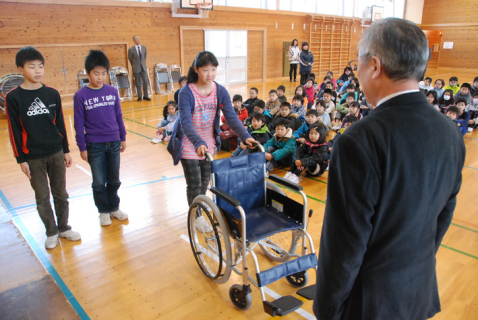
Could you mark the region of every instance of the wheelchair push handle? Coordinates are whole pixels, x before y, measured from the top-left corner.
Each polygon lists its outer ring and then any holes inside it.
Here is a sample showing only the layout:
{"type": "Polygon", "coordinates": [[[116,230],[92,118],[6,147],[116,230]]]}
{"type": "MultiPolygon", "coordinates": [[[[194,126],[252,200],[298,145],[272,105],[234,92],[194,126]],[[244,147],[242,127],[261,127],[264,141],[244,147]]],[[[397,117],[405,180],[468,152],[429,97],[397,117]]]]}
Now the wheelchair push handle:
{"type": "Polygon", "coordinates": [[[265,150],[263,146],[259,143],[254,143],[252,144],[255,148],[259,148],[260,152],[265,152],[265,150]]]}
{"type": "Polygon", "coordinates": [[[213,157],[212,154],[207,151],[205,153],[205,158],[198,163],[198,166],[200,166],[206,161],[211,161],[211,162],[213,161],[213,157]]]}

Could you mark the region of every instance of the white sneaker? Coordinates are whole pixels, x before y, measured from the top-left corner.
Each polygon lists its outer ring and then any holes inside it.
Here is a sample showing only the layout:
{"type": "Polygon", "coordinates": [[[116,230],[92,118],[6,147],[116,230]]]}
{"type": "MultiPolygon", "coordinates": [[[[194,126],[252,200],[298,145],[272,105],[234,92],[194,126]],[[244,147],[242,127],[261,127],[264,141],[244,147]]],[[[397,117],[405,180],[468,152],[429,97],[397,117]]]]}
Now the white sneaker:
{"type": "Polygon", "coordinates": [[[72,230],[66,230],[68,231],[60,232],[58,237],[65,238],[70,241],[77,241],[81,239],[81,237],[79,233],[72,230]]]}
{"type": "Polygon", "coordinates": [[[285,176],[283,178],[287,180],[289,180],[290,177],[292,173],[291,172],[287,172],[285,176]]]}
{"type": "Polygon", "coordinates": [[[291,174],[290,178],[289,176],[289,181],[293,182],[294,183],[299,184],[299,177],[297,175],[293,174],[291,174]]]}
{"type": "Polygon", "coordinates": [[[45,242],[45,248],[48,249],[52,249],[56,247],[58,243],[58,234],[53,236],[47,237],[47,238],[45,242]]]}
{"type": "Polygon", "coordinates": [[[128,219],[128,215],[120,210],[116,210],[118,211],[111,212],[111,217],[114,218],[115,218],[122,221],[123,220],[124,220],[128,219]]]}
{"type": "Polygon", "coordinates": [[[203,216],[202,216],[195,219],[195,226],[197,230],[203,233],[208,233],[213,231],[213,229],[210,224],[208,224],[203,216]]]}
{"type": "Polygon", "coordinates": [[[329,169],[330,164],[329,163],[326,169],[327,172],[329,169]]]}
{"type": "Polygon", "coordinates": [[[163,139],[163,135],[161,134],[158,135],[150,141],[154,144],[158,144],[161,143],[163,139]]]}
{"type": "Polygon", "coordinates": [[[466,130],[469,132],[473,132],[473,128],[471,127],[470,127],[466,130]]]}
{"type": "Polygon", "coordinates": [[[103,226],[108,226],[112,224],[111,217],[109,213],[100,213],[100,225],[103,226]]]}

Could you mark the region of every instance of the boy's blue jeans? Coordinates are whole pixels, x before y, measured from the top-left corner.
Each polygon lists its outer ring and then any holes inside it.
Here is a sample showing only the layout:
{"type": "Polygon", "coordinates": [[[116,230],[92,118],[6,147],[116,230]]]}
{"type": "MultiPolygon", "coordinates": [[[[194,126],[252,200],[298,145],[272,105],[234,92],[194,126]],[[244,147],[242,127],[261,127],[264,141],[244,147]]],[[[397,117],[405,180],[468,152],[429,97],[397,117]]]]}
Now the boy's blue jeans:
{"type": "Polygon", "coordinates": [[[99,213],[110,213],[119,210],[120,199],[117,192],[121,184],[119,177],[120,161],[120,152],[121,140],[102,143],[87,143],[88,161],[90,165],[93,179],[92,185],[94,202],[98,209],[99,213]]]}

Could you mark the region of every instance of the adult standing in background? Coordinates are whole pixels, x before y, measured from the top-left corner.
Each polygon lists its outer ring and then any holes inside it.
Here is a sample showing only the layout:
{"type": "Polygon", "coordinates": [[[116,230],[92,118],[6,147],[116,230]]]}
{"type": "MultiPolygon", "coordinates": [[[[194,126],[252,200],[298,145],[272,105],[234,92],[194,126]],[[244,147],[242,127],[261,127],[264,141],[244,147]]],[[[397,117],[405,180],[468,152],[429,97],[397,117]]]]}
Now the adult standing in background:
{"type": "Polygon", "coordinates": [[[298,40],[294,39],[289,47],[289,56],[290,70],[289,74],[291,83],[293,81],[297,81],[297,67],[299,63],[299,54],[300,50],[298,46],[298,40]],[[292,74],[294,74],[294,77],[292,77],[292,74]]]}
{"type": "Polygon", "coordinates": [[[301,81],[300,80],[301,85],[305,85],[306,81],[309,76],[311,72],[311,67],[314,63],[314,59],[313,55],[309,50],[309,46],[308,42],[304,41],[302,44],[302,50],[299,54],[300,69],[301,81]]]}
{"type": "Polygon", "coordinates": [[[143,99],[147,101],[152,101],[148,96],[148,85],[149,81],[148,79],[146,62],[147,54],[147,50],[145,45],[141,45],[141,41],[139,36],[135,35],[133,38],[135,45],[128,50],[128,58],[132,66],[134,78],[138,96],[138,100],[136,101],[141,101],[143,99]],[[143,83],[143,96],[141,93],[141,80],[143,83]]]}
{"type": "Polygon", "coordinates": [[[428,57],[427,39],[423,31],[413,22],[394,18],[388,18],[372,24],[364,33],[359,43],[358,64],[358,75],[368,102],[377,106],[373,112],[347,129],[335,143],[331,156],[328,184],[328,195],[321,238],[317,272],[317,285],[313,310],[319,320],[368,320],[391,319],[423,320],[434,316],[440,309],[436,271],[436,253],[451,222],[461,184],[465,153],[465,146],[459,130],[455,123],[429,105],[425,97],[418,89],[418,83],[427,65],[428,57]]]}

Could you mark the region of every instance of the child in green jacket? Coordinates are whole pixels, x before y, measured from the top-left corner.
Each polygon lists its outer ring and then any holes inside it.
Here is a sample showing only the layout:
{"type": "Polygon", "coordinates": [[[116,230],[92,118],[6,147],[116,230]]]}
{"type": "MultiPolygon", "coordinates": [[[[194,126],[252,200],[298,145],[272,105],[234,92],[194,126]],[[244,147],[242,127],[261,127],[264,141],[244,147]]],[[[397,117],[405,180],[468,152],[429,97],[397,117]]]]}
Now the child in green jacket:
{"type": "Polygon", "coordinates": [[[281,166],[290,167],[292,164],[292,157],[295,151],[296,147],[296,143],[292,133],[291,125],[289,121],[285,119],[279,119],[276,125],[276,132],[273,138],[269,140],[265,145],[264,143],[264,148],[266,151],[265,156],[267,161],[266,165],[266,169],[268,173],[272,171],[276,164],[283,165],[281,166]]]}

